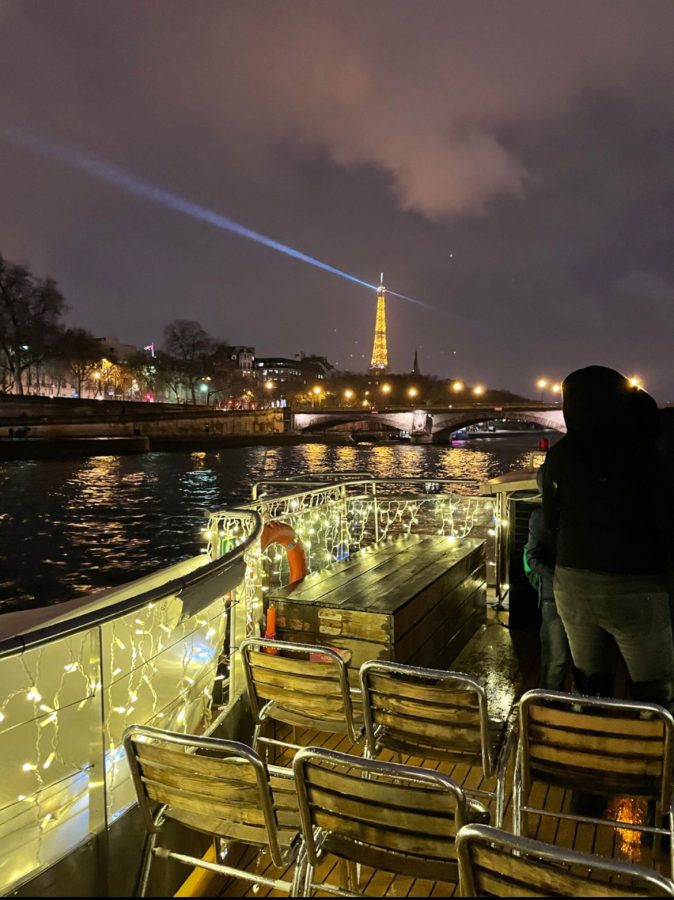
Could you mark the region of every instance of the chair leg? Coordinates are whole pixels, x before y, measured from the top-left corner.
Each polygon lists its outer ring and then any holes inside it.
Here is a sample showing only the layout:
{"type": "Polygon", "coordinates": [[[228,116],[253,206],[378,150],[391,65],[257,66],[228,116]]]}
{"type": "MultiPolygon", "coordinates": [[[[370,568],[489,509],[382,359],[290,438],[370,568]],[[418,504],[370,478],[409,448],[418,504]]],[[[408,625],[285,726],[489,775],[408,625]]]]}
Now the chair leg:
{"type": "Polygon", "coordinates": [[[669,838],[670,842],[670,878],[674,879],[674,807],[673,809],[670,800],[670,807],[668,813],[668,818],[670,834],[669,838]]]}
{"type": "Polygon", "coordinates": [[[301,851],[296,863],[295,872],[292,885],[292,896],[299,897],[310,897],[311,893],[314,874],[314,868],[311,866],[305,852],[301,851]]]}
{"type": "Polygon", "coordinates": [[[359,867],[352,860],[341,859],[338,864],[340,876],[339,877],[341,887],[350,893],[356,893],[358,888],[359,876],[359,867]]]}
{"type": "Polygon", "coordinates": [[[505,773],[499,773],[497,780],[496,793],[496,820],[495,824],[497,828],[502,828],[503,824],[505,801],[505,773]]]}
{"type": "Polygon", "coordinates": [[[146,895],[152,861],[154,856],[153,852],[157,837],[157,833],[147,833],[137,888],[136,896],[142,897],[146,895]]]}
{"type": "Polygon", "coordinates": [[[360,879],[360,865],[355,863],[352,861],[347,861],[346,866],[346,880],[347,890],[357,893],[360,879]]]}
{"type": "Polygon", "coordinates": [[[513,784],[512,806],[513,812],[513,832],[515,836],[522,836],[522,813],[521,809],[522,801],[522,789],[521,778],[518,765],[516,765],[513,784]]]}
{"type": "Polygon", "coordinates": [[[258,743],[262,727],[262,723],[256,725],[254,730],[252,742],[252,749],[259,754],[258,743]]]}

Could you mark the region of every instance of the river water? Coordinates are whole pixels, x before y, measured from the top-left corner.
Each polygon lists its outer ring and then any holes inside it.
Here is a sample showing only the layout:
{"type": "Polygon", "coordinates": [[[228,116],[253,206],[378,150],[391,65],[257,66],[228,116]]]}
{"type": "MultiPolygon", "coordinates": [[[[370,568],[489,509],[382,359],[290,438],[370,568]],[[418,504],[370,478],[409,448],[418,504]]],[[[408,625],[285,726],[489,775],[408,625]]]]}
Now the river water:
{"type": "Polygon", "coordinates": [[[167,453],[46,461],[0,462],[0,613],[57,603],[96,589],[115,586],[198,553],[203,545],[200,533],[206,513],[249,498],[252,485],[260,479],[295,474],[348,471],[370,472],[379,477],[473,478],[482,481],[504,472],[530,465],[537,442],[537,436],[489,439],[451,446],[384,444],[330,445],[316,443],[283,447],[247,447],[204,453],[167,453]]]}

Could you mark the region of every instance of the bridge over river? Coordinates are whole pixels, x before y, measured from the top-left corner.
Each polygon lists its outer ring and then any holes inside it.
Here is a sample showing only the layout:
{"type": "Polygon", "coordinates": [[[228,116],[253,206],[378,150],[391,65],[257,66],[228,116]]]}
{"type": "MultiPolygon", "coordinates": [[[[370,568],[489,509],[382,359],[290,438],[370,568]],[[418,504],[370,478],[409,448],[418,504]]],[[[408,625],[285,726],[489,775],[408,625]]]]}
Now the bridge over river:
{"type": "Polygon", "coordinates": [[[420,442],[443,442],[449,440],[452,433],[470,425],[495,421],[520,422],[533,423],[545,428],[562,432],[566,430],[560,405],[547,405],[539,403],[522,404],[485,405],[481,404],[456,404],[450,407],[419,409],[389,407],[376,410],[351,408],[319,409],[291,412],[291,428],[299,433],[323,432],[333,429],[345,430],[351,424],[354,431],[367,430],[377,431],[386,430],[409,433],[412,440],[420,442]]]}

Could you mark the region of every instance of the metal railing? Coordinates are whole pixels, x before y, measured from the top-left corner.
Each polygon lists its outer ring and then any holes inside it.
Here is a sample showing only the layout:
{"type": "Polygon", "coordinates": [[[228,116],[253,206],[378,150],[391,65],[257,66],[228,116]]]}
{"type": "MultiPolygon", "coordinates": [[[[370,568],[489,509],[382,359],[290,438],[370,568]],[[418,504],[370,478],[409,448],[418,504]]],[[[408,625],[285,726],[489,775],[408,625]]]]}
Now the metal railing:
{"type": "MultiPolygon", "coordinates": [[[[292,526],[304,546],[309,572],[316,571],[347,558],[362,549],[398,537],[413,534],[443,535],[457,541],[468,536],[485,540],[487,548],[488,582],[498,592],[498,543],[501,526],[493,497],[477,495],[478,482],[467,479],[377,478],[369,473],[332,473],[311,476],[275,478],[257,482],[252,489],[253,500],[243,508],[254,509],[265,521],[280,519],[292,526]]],[[[265,592],[288,582],[288,567],[285,550],[275,543],[264,552],[254,543],[246,553],[247,573],[244,591],[248,635],[255,634],[263,617],[265,592]]],[[[214,558],[228,549],[232,541],[240,539],[242,525],[237,511],[225,510],[211,513],[207,530],[209,551],[214,558]]]]}

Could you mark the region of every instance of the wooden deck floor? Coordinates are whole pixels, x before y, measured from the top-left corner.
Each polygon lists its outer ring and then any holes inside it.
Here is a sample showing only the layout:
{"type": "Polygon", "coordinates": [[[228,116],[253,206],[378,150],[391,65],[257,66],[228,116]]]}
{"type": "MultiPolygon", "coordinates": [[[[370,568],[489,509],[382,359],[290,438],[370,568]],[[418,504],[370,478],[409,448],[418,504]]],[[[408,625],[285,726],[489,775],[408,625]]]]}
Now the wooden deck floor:
{"type": "MultiPolygon", "coordinates": [[[[495,706],[504,716],[522,692],[536,685],[538,673],[537,650],[531,636],[517,636],[493,621],[474,639],[452,665],[452,669],[467,672],[481,678],[495,706]]],[[[663,865],[654,865],[652,845],[637,832],[626,829],[618,832],[610,828],[598,828],[553,817],[530,817],[529,835],[540,840],[586,852],[595,852],[657,868],[667,874],[663,865]]],[[[369,896],[402,897],[454,896],[456,885],[400,876],[362,867],[358,890],[369,896]]],[[[424,761],[408,756],[403,762],[412,765],[422,765],[445,772],[465,789],[493,788],[493,783],[484,783],[479,770],[465,766],[424,761]]],[[[353,746],[347,738],[314,731],[297,731],[295,742],[304,746],[318,746],[362,755],[362,745],[353,746]]],[[[246,850],[241,860],[245,869],[274,878],[292,879],[292,872],[271,866],[268,855],[246,850]]],[[[570,792],[539,785],[538,796],[531,799],[550,812],[569,811],[572,800],[570,792]]],[[[242,881],[230,880],[222,885],[220,896],[229,897],[254,896],[285,896],[262,886],[254,886],[242,881]]],[[[642,821],[646,812],[645,805],[638,807],[628,798],[614,798],[611,811],[617,820],[629,822],[642,821]]],[[[317,873],[316,881],[326,880],[333,884],[341,884],[341,868],[338,860],[329,857],[317,873]]],[[[504,827],[509,830],[512,826],[511,794],[508,790],[504,827]]],[[[274,761],[280,765],[289,765],[292,758],[291,752],[281,751],[274,761]]],[[[286,733],[279,732],[280,739],[293,739],[289,728],[286,733]]],[[[510,761],[508,784],[512,783],[513,760],[510,761]]],[[[318,891],[314,896],[330,896],[327,892],[318,891]]],[[[392,755],[382,754],[381,759],[393,759],[392,755]]],[[[490,803],[493,819],[494,804],[490,803]]]]}

